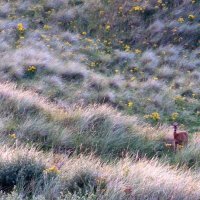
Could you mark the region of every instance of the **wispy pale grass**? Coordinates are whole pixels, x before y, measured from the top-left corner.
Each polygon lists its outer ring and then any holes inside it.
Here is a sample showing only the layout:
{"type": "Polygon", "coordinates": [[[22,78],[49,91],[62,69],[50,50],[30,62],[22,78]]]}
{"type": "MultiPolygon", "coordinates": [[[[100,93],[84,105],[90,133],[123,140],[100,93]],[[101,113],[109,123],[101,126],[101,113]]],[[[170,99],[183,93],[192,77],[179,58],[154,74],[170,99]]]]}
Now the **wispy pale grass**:
{"type": "Polygon", "coordinates": [[[155,152],[154,146],[162,136],[162,133],[155,134],[143,131],[141,131],[142,123],[135,117],[129,117],[121,115],[117,110],[113,110],[112,108],[105,105],[99,106],[77,107],[65,109],[62,108],[58,105],[50,102],[43,97],[41,97],[37,94],[31,91],[19,89],[15,86],[10,84],[1,84],[0,87],[1,101],[5,108],[2,107],[1,112],[5,114],[10,112],[14,112],[15,119],[11,117],[11,121],[7,123],[8,130],[16,131],[19,138],[28,140],[30,139],[35,142],[46,143],[47,147],[55,146],[57,148],[61,145],[65,149],[73,147],[77,148],[82,146],[85,150],[90,149],[97,150],[98,154],[107,154],[120,155],[124,150],[131,151],[141,151],[142,154],[148,154],[152,156],[155,152]],[[149,145],[145,145],[150,141],[149,145]]]}
{"type": "MultiPolygon", "coordinates": [[[[92,178],[94,182],[83,183],[86,184],[94,184],[89,188],[96,187],[96,190],[90,190],[88,195],[92,195],[92,193],[99,199],[132,199],[133,197],[137,199],[142,199],[147,196],[150,199],[160,198],[167,199],[198,199],[199,195],[200,183],[198,179],[198,174],[193,173],[182,169],[177,170],[176,168],[165,164],[160,164],[158,160],[155,159],[151,160],[142,159],[138,161],[133,160],[128,157],[117,162],[107,164],[91,155],[89,156],[82,156],[71,158],[61,157],[57,160],[57,164],[60,164],[59,173],[57,176],[57,184],[51,186],[50,193],[54,191],[55,198],[59,198],[63,190],[67,198],[72,187],[71,181],[79,181],[78,177],[83,177],[83,174],[87,174],[92,178]],[[105,188],[101,188],[101,184],[105,184],[105,188]]],[[[41,152],[37,152],[34,148],[28,149],[25,147],[10,148],[3,146],[0,149],[2,157],[0,163],[5,162],[9,165],[16,160],[23,159],[31,159],[35,162],[40,161],[47,168],[56,164],[55,162],[55,156],[48,154],[44,154],[41,152]]],[[[48,184],[42,194],[48,199],[48,184]]],[[[79,189],[83,189],[82,192],[88,192],[83,190],[88,187],[85,185],[78,185],[79,189]]],[[[37,190],[33,190],[35,196],[40,195],[37,190]]],[[[86,195],[86,193],[82,193],[82,195],[86,195]]],[[[81,195],[77,193],[76,195],[81,195]]]]}

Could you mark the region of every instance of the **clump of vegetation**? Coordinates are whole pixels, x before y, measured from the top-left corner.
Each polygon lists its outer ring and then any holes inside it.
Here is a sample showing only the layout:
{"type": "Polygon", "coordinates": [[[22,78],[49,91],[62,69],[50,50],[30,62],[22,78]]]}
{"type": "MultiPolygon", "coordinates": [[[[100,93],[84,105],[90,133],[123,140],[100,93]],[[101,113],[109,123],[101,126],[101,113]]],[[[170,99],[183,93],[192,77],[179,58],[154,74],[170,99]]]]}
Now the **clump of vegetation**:
{"type": "Polygon", "coordinates": [[[80,196],[85,194],[87,193],[91,193],[91,192],[95,193],[97,189],[97,183],[95,177],[92,176],[92,175],[85,172],[81,173],[80,173],[74,176],[71,180],[67,181],[65,186],[64,187],[69,193],[73,194],[75,193],[80,195],[80,196]]]}
{"type": "Polygon", "coordinates": [[[23,160],[16,160],[15,162],[7,163],[1,163],[0,172],[1,176],[0,181],[0,187],[1,191],[8,193],[12,191],[15,187],[20,191],[26,193],[32,192],[37,189],[35,188],[38,187],[42,187],[43,182],[44,182],[43,178],[43,174],[44,166],[33,162],[34,161],[29,160],[25,160],[21,159],[23,160]]]}
{"type": "Polygon", "coordinates": [[[34,66],[28,66],[25,70],[25,77],[28,78],[33,78],[35,75],[37,71],[37,68],[34,66]]]}

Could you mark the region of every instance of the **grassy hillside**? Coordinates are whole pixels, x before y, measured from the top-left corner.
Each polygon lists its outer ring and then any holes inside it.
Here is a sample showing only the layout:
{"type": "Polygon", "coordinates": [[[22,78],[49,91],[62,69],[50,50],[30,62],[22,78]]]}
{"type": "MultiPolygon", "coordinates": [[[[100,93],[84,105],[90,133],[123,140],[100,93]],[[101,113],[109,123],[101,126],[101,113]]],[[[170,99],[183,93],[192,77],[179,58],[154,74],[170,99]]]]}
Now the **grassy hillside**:
{"type": "Polygon", "coordinates": [[[9,200],[20,199],[32,199],[36,200],[49,199],[95,200],[112,199],[137,199],[172,199],[176,200],[189,199],[196,200],[200,198],[200,184],[199,180],[200,154],[199,136],[200,126],[200,47],[200,29],[199,0],[179,0],[174,1],[166,0],[151,1],[141,0],[137,1],[107,0],[43,0],[25,1],[21,0],[11,1],[1,0],[0,5],[0,114],[1,153],[0,164],[0,198],[9,200]],[[172,122],[179,122],[179,128],[189,131],[189,143],[187,147],[180,147],[176,155],[167,143],[173,132],[172,122]]]}

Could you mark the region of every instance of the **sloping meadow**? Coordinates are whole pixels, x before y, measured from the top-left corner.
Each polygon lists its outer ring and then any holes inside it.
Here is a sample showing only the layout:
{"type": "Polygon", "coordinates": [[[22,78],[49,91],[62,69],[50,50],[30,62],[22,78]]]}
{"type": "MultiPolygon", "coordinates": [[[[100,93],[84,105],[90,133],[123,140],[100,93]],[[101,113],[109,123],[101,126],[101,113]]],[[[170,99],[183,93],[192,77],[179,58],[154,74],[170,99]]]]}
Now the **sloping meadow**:
{"type": "Polygon", "coordinates": [[[29,90],[24,90],[13,85],[13,84],[0,84],[1,106],[1,133],[3,138],[8,138],[14,143],[23,143],[36,144],[44,150],[52,150],[56,153],[64,153],[68,155],[93,152],[103,158],[116,158],[123,157],[127,154],[132,155],[137,155],[138,159],[144,156],[151,158],[155,156],[179,165],[186,165],[190,167],[198,168],[199,164],[198,152],[199,150],[199,139],[191,139],[189,145],[175,155],[170,148],[166,147],[165,139],[171,135],[169,127],[165,126],[154,128],[135,117],[127,117],[122,115],[117,111],[107,106],[89,106],[84,108],[77,106],[68,109],[60,107],[59,104],[55,104],[48,101],[48,100],[29,90]]]}
{"type": "Polygon", "coordinates": [[[1,3],[0,17],[1,57],[0,69],[1,79],[15,82],[37,91],[55,101],[60,101],[64,100],[64,104],[82,104],[87,105],[97,103],[103,104],[107,103],[111,106],[124,111],[130,115],[138,114],[148,122],[154,124],[158,122],[165,123],[171,123],[175,120],[184,125],[192,132],[199,131],[199,105],[200,93],[198,86],[200,82],[199,59],[198,34],[198,1],[162,1],[162,3],[155,1],[97,1],[66,1],[62,0],[57,2],[49,1],[25,1],[5,2],[1,3]],[[152,119],[151,114],[157,112],[157,118],[152,119]],[[22,31],[18,31],[18,25],[22,26],[22,31]],[[161,15],[164,20],[158,20],[161,15]]]}
{"type": "Polygon", "coordinates": [[[128,157],[109,164],[104,163],[99,159],[91,155],[86,156],[82,155],[75,157],[68,158],[65,156],[52,154],[51,152],[47,153],[39,152],[35,148],[26,146],[15,146],[9,147],[5,144],[1,144],[0,150],[1,156],[0,162],[1,170],[0,186],[4,193],[0,195],[2,199],[27,199],[25,198],[39,199],[114,199],[156,199],[160,198],[165,199],[198,199],[200,195],[200,188],[199,175],[191,172],[175,168],[165,164],[161,164],[158,160],[154,159],[150,160],[142,159],[137,161],[128,157]],[[5,194],[9,192],[13,194],[5,194]]]}
{"type": "Polygon", "coordinates": [[[199,166],[200,167],[199,108],[200,91],[198,87],[200,82],[199,59],[199,18],[198,13],[199,1],[153,1],[67,0],[47,0],[25,1],[18,0],[14,2],[0,1],[0,54],[1,58],[0,69],[0,176],[0,199],[4,200],[25,199],[44,200],[42,199],[100,200],[133,199],[137,200],[150,199],[196,200],[200,198],[199,166]],[[189,129],[189,144],[175,154],[172,147],[167,142],[166,138],[171,137],[173,132],[170,126],[175,120],[189,129]]]}
{"type": "Polygon", "coordinates": [[[1,131],[4,136],[9,137],[15,134],[17,139],[21,141],[30,143],[33,142],[39,143],[44,149],[54,148],[58,151],[76,150],[85,151],[95,151],[99,155],[105,155],[122,156],[122,152],[139,152],[139,154],[153,156],[158,152],[164,150],[164,144],[162,140],[162,134],[161,130],[155,130],[141,122],[135,117],[127,117],[123,116],[118,112],[107,106],[90,106],[85,108],[77,107],[68,109],[64,109],[58,105],[48,102],[46,99],[31,91],[19,89],[15,86],[10,84],[0,84],[1,118],[2,124],[1,131]]]}

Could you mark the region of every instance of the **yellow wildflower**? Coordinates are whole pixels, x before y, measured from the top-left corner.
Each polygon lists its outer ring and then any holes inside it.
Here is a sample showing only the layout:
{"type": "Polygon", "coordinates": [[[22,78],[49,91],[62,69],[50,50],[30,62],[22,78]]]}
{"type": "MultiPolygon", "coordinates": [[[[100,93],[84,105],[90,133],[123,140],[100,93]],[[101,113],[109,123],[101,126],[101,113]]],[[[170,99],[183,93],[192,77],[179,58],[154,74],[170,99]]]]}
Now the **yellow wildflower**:
{"type": "Polygon", "coordinates": [[[143,52],[139,49],[135,49],[135,51],[133,51],[137,54],[141,54],[143,52]]]}
{"type": "Polygon", "coordinates": [[[100,11],[99,12],[100,16],[103,16],[105,12],[102,10],[100,11]]]}
{"type": "Polygon", "coordinates": [[[44,25],[43,28],[44,30],[48,30],[52,28],[52,27],[48,25],[44,25]]]}
{"type": "Polygon", "coordinates": [[[116,73],[118,73],[120,71],[116,69],[115,72],[116,73]]]}
{"type": "Polygon", "coordinates": [[[144,9],[140,6],[133,6],[131,10],[132,11],[142,11],[144,9]]]}
{"type": "Polygon", "coordinates": [[[179,17],[178,20],[178,22],[183,23],[184,22],[184,18],[183,17],[179,17]]]}
{"type": "Polygon", "coordinates": [[[17,26],[17,30],[20,32],[24,32],[25,30],[25,29],[22,23],[19,23],[17,26]]]}
{"type": "Polygon", "coordinates": [[[35,72],[37,68],[34,66],[29,66],[27,70],[29,72],[35,72]]]}
{"type": "Polygon", "coordinates": [[[125,45],[124,48],[126,52],[129,52],[130,50],[130,46],[129,45],[125,45]]]}
{"type": "Polygon", "coordinates": [[[48,174],[49,173],[53,173],[58,174],[59,172],[58,168],[55,166],[53,166],[49,168],[43,171],[48,174]]]}
{"type": "Polygon", "coordinates": [[[150,115],[144,115],[144,119],[149,119],[150,117],[150,115]]]}
{"type": "Polygon", "coordinates": [[[16,139],[17,137],[15,133],[11,134],[9,134],[9,137],[13,139],[16,139]]]}
{"type": "Polygon", "coordinates": [[[129,108],[133,107],[134,103],[130,101],[129,101],[127,105],[128,105],[129,108]]]}
{"type": "Polygon", "coordinates": [[[177,112],[173,112],[175,113],[172,113],[171,118],[173,121],[177,121],[175,120],[177,119],[179,114],[177,112]]]}
{"type": "Polygon", "coordinates": [[[107,23],[106,28],[105,26],[106,31],[110,31],[111,26],[108,24],[107,23]]]}
{"type": "Polygon", "coordinates": [[[194,15],[190,14],[189,16],[188,14],[188,19],[190,20],[194,20],[196,17],[194,15]]]}
{"type": "Polygon", "coordinates": [[[151,118],[156,121],[158,121],[160,118],[160,116],[158,112],[154,112],[151,114],[151,118]]]}
{"type": "Polygon", "coordinates": [[[95,62],[91,62],[90,65],[91,67],[95,67],[96,63],[95,62]]]}
{"type": "Polygon", "coordinates": [[[160,116],[158,112],[154,112],[148,115],[145,115],[144,118],[147,119],[151,119],[155,121],[158,121],[160,118],[160,116]]]}
{"type": "Polygon", "coordinates": [[[131,77],[131,79],[129,80],[133,81],[137,78],[135,77],[131,77]]]}
{"type": "Polygon", "coordinates": [[[177,96],[175,96],[174,99],[176,102],[184,102],[185,98],[179,95],[177,96]]]}

